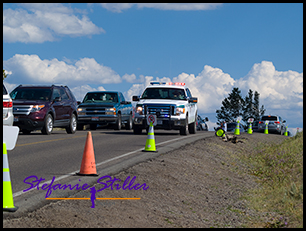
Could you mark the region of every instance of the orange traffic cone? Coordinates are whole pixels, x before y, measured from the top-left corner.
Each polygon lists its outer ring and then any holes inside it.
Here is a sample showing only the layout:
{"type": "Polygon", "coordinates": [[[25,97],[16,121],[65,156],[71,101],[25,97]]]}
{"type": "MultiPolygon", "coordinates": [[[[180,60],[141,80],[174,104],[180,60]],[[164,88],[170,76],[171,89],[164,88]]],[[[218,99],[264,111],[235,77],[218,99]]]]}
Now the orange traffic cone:
{"type": "Polygon", "coordinates": [[[84,150],[83,155],[80,171],[81,172],[76,173],[77,175],[86,176],[98,176],[96,169],[95,159],[94,152],[92,137],[90,130],[87,134],[87,136],[84,150]]]}

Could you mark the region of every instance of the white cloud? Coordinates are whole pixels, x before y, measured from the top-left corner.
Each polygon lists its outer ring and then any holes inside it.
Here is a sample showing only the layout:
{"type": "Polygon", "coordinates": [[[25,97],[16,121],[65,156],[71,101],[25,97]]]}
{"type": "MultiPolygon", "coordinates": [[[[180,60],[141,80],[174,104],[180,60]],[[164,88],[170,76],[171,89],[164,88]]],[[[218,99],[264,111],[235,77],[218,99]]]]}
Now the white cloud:
{"type": "Polygon", "coordinates": [[[23,55],[17,54],[8,60],[3,62],[4,69],[12,73],[10,77],[10,80],[15,83],[44,83],[48,84],[55,83],[68,84],[71,86],[76,86],[85,84],[96,84],[119,83],[121,82],[121,77],[112,69],[96,62],[93,58],[84,58],[77,61],[74,65],[70,65],[62,61],[56,59],[48,60],[42,60],[36,55],[23,55]]]}
{"type": "Polygon", "coordinates": [[[173,10],[180,11],[201,10],[211,10],[216,8],[221,5],[223,4],[221,3],[100,3],[102,7],[110,11],[120,13],[124,10],[126,10],[131,8],[136,5],[138,9],[147,8],[152,8],[162,10],[173,10]]]}
{"type": "Polygon", "coordinates": [[[17,10],[7,9],[3,11],[3,38],[4,42],[42,43],[46,41],[54,41],[60,36],[88,36],[105,32],[103,29],[92,23],[86,15],[82,15],[81,18],[73,14],[73,9],[67,7],[61,4],[39,3],[34,3],[21,4],[22,7],[28,8],[30,12],[23,9],[15,9],[17,10]]]}
{"type": "MultiPolygon", "coordinates": [[[[274,66],[272,62],[266,61],[261,61],[263,62],[254,64],[252,68],[248,74],[244,77],[236,81],[236,84],[240,89],[248,91],[249,88],[260,93],[260,97],[261,103],[265,105],[269,105],[268,109],[284,109],[291,108],[292,110],[297,109],[303,109],[303,73],[299,73],[291,70],[287,71],[276,71],[274,66]]],[[[269,110],[266,111],[269,113],[269,110]]]]}

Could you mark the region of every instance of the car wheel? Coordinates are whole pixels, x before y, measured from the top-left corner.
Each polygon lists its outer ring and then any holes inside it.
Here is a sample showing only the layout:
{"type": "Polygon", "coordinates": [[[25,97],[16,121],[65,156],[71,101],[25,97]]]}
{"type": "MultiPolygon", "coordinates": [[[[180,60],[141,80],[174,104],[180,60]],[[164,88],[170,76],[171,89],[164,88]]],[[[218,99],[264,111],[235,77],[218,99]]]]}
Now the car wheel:
{"type": "Polygon", "coordinates": [[[188,131],[188,118],[186,114],[186,125],[185,126],[180,128],[180,135],[187,135],[188,131]]]}
{"type": "Polygon", "coordinates": [[[121,128],[122,122],[121,118],[121,114],[118,114],[118,118],[116,122],[114,130],[115,129],[116,130],[120,130],[121,128]]]}
{"type": "Polygon", "coordinates": [[[50,135],[53,129],[53,118],[51,114],[48,114],[46,117],[43,129],[42,128],[41,132],[46,135],[50,135]]]}
{"type": "Polygon", "coordinates": [[[130,113],[129,119],[126,124],[126,130],[131,130],[133,125],[132,116],[130,113]]]}
{"type": "Polygon", "coordinates": [[[76,132],[77,124],[77,120],[75,114],[72,114],[69,124],[68,128],[67,126],[66,128],[66,132],[69,134],[74,134],[76,132]]]}

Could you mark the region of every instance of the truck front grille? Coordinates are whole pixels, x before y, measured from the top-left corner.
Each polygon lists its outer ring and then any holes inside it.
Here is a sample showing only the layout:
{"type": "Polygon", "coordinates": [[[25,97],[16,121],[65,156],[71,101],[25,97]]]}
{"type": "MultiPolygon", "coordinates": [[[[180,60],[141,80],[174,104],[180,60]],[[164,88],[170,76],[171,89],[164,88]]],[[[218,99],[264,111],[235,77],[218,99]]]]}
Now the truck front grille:
{"type": "Polygon", "coordinates": [[[147,110],[147,114],[150,114],[157,115],[157,118],[167,118],[171,116],[172,115],[174,115],[174,111],[175,105],[146,105],[147,110]]]}

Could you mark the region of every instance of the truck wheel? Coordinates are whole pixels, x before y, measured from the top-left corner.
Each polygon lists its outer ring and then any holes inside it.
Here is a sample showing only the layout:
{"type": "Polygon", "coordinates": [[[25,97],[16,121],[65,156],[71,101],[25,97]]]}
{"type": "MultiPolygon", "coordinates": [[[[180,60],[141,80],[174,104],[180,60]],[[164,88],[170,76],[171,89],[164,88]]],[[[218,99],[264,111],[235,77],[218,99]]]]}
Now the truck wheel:
{"type": "MultiPolygon", "coordinates": [[[[192,122],[194,123],[189,124],[188,129],[190,134],[195,134],[196,132],[196,121],[192,122]]],[[[195,118],[197,118],[197,114],[196,113],[195,118]]]]}
{"type": "Polygon", "coordinates": [[[131,130],[133,126],[133,119],[131,114],[129,117],[129,119],[125,125],[125,129],[127,130],[131,130]]]}
{"type": "Polygon", "coordinates": [[[69,126],[65,128],[67,133],[70,134],[74,134],[76,132],[77,124],[77,120],[75,114],[72,114],[71,118],[69,122],[69,126]]]}
{"type": "Polygon", "coordinates": [[[116,130],[120,130],[122,125],[121,114],[118,114],[118,118],[116,122],[114,130],[115,129],[116,130]]]}
{"type": "Polygon", "coordinates": [[[188,118],[186,115],[186,125],[185,126],[180,128],[180,135],[187,135],[188,129],[188,118]]]}
{"type": "Polygon", "coordinates": [[[46,135],[50,135],[53,129],[53,118],[51,114],[48,114],[46,117],[44,124],[44,126],[42,130],[41,131],[42,133],[46,135]]]}
{"type": "Polygon", "coordinates": [[[133,129],[134,134],[142,134],[142,128],[138,126],[135,126],[134,124],[133,129]]]}
{"type": "Polygon", "coordinates": [[[195,134],[196,132],[196,123],[194,122],[190,124],[189,127],[189,133],[191,134],[195,134]]]}

